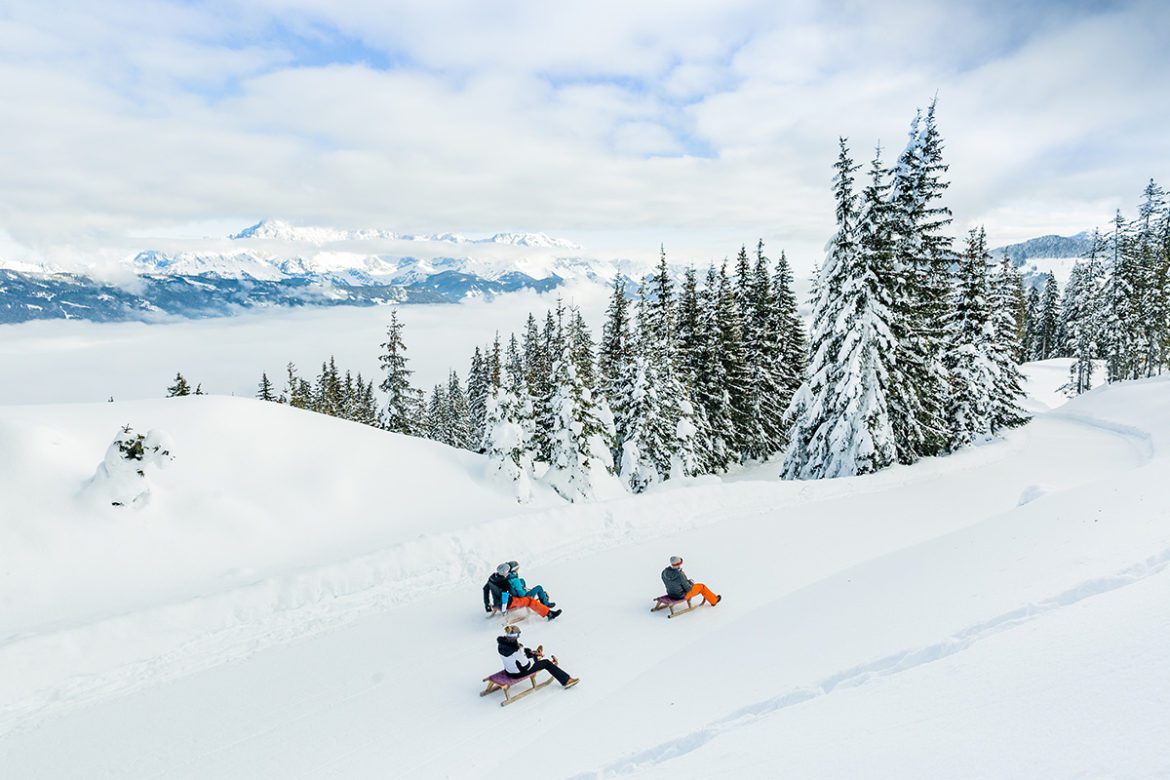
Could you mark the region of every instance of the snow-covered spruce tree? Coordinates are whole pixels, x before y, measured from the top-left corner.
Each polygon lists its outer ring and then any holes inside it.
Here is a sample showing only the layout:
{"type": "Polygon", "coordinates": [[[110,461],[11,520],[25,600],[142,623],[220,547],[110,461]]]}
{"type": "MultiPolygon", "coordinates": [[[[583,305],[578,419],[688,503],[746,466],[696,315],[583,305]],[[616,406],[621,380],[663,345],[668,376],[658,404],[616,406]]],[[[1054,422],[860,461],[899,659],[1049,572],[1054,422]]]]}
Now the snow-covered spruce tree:
{"type": "Polygon", "coordinates": [[[674,445],[674,430],[667,413],[667,405],[663,398],[661,368],[663,363],[661,345],[654,342],[656,330],[652,322],[644,287],[639,293],[637,313],[638,324],[631,378],[627,396],[619,399],[619,403],[625,414],[626,434],[621,447],[620,477],[630,490],[637,493],[669,477],[672,450],[674,445]]]}
{"type": "Polygon", "coordinates": [[[516,415],[523,432],[526,448],[535,455],[534,439],[535,425],[532,400],[529,394],[527,380],[525,375],[522,355],[517,338],[514,333],[510,338],[504,357],[501,378],[501,386],[507,389],[517,400],[516,415]]]}
{"type": "Polygon", "coordinates": [[[1106,286],[1107,311],[1105,332],[1106,362],[1108,381],[1113,382],[1136,378],[1140,375],[1138,369],[1141,357],[1134,348],[1139,327],[1137,322],[1138,274],[1133,262],[1130,247],[1132,240],[1128,223],[1118,209],[1113,220],[1112,229],[1105,237],[1106,247],[1105,253],[1108,260],[1108,275],[1106,286]]]}
{"type": "Polygon", "coordinates": [[[942,359],[944,341],[943,324],[946,320],[949,300],[948,267],[952,260],[951,241],[942,231],[950,222],[950,211],[940,202],[947,185],[941,178],[947,167],[941,161],[941,140],[934,121],[935,102],[931,103],[925,121],[917,115],[911,125],[908,143],[895,164],[890,193],[890,216],[899,286],[893,298],[894,318],[892,324],[897,351],[890,378],[890,410],[899,462],[907,463],[942,452],[950,440],[946,414],[948,381],[942,359]]]}
{"type": "Polygon", "coordinates": [[[993,370],[993,381],[991,393],[991,427],[994,432],[1024,424],[1030,418],[1019,405],[1025,395],[1023,388],[1023,377],[1018,367],[1018,357],[1022,351],[1021,338],[1020,307],[1022,288],[1019,274],[1005,255],[1001,261],[1000,270],[991,281],[991,312],[992,322],[989,357],[993,370]]]}
{"type": "Polygon", "coordinates": [[[1170,292],[1166,265],[1162,256],[1163,242],[1159,231],[1166,208],[1165,192],[1151,178],[1144,190],[1134,229],[1134,239],[1131,244],[1138,283],[1136,330],[1139,340],[1138,349],[1142,353],[1139,371],[1142,376],[1151,377],[1161,372],[1168,356],[1163,351],[1164,336],[1170,311],[1170,302],[1167,297],[1170,292]]]}
{"type": "Polygon", "coordinates": [[[502,384],[503,370],[502,362],[503,358],[499,333],[498,330],[494,336],[493,342],[491,348],[485,355],[485,370],[488,383],[489,389],[498,388],[502,384]]]}
{"type": "Polygon", "coordinates": [[[469,448],[475,451],[481,451],[480,447],[484,437],[486,421],[486,403],[490,385],[489,368],[482,352],[478,346],[474,350],[471,360],[468,377],[467,393],[469,424],[469,448]]]}
{"type": "Polygon", "coordinates": [[[781,387],[779,406],[785,412],[793,395],[804,381],[808,360],[808,342],[803,323],[799,315],[798,304],[794,290],[792,273],[784,252],[780,253],[773,279],[773,294],[775,302],[773,329],[777,334],[780,344],[778,375],[781,387]]]}
{"type": "Polygon", "coordinates": [[[1023,356],[1020,362],[1028,362],[1040,359],[1039,335],[1041,316],[1041,296],[1040,289],[1033,284],[1029,284],[1026,296],[1026,304],[1025,333],[1023,345],[1023,356]]]}
{"type": "Polygon", "coordinates": [[[446,395],[446,388],[441,384],[436,384],[433,388],[428,400],[425,420],[424,431],[425,437],[444,444],[450,444],[448,437],[450,428],[449,417],[450,407],[446,395]]]}
{"type": "Polygon", "coordinates": [[[766,458],[782,451],[786,445],[788,425],[784,417],[791,394],[785,387],[782,362],[784,346],[777,316],[777,304],[769,261],[763,253],[763,242],[761,238],[757,244],[751,291],[751,315],[754,322],[751,328],[756,344],[749,346],[749,352],[758,355],[758,366],[755,373],[754,388],[764,439],[764,447],[760,458],[766,458]]]}
{"type": "Polygon", "coordinates": [[[669,434],[664,460],[659,461],[660,472],[666,477],[692,476],[700,472],[703,446],[699,439],[700,433],[695,421],[695,410],[679,367],[676,302],[674,295],[674,283],[667,265],[664,247],[660,247],[660,261],[650,284],[654,298],[643,303],[644,316],[640,317],[639,324],[642,335],[641,350],[648,360],[656,382],[662,415],[669,434]]]}
{"type": "Polygon", "coordinates": [[[991,304],[989,298],[987,265],[989,258],[983,228],[969,231],[966,250],[959,260],[954,294],[955,300],[948,323],[948,348],[944,354],[950,381],[950,397],[951,447],[955,448],[989,439],[992,431],[992,395],[994,383],[994,368],[990,358],[992,347],[991,304]]]}
{"type": "Polygon", "coordinates": [[[794,422],[781,476],[787,479],[817,479],[872,473],[893,463],[896,455],[887,397],[888,373],[896,351],[891,330],[892,240],[882,234],[888,229],[880,212],[872,213],[881,183],[880,165],[875,171],[873,183],[864,197],[864,214],[858,215],[853,186],[855,167],[842,137],[833,188],[838,228],[820,271],[813,308],[812,357],[808,378],[797,392],[789,409],[794,422]],[[859,221],[871,225],[860,232],[859,221]]]}
{"type": "Polygon", "coordinates": [[[472,449],[470,419],[467,397],[462,388],[457,371],[452,370],[449,375],[446,396],[448,406],[446,442],[452,446],[462,449],[472,449]]]}
{"type": "Polygon", "coordinates": [[[620,277],[615,282],[603,325],[601,342],[598,351],[598,386],[601,396],[605,398],[613,416],[615,436],[609,447],[616,464],[621,462],[621,445],[628,435],[628,413],[624,406],[625,401],[632,395],[634,348],[629,309],[629,302],[626,296],[624,278],[620,277]]]}
{"type": "Polygon", "coordinates": [[[1104,328],[1103,270],[1100,259],[1102,244],[1100,234],[1094,230],[1089,254],[1074,266],[1065,289],[1061,312],[1062,353],[1073,358],[1068,382],[1061,388],[1072,398],[1093,388],[1094,361],[1101,356],[1100,343],[1104,328]]]}
{"type": "Polygon", "coordinates": [[[175,379],[173,384],[167,388],[167,397],[176,397],[191,395],[191,388],[188,382],[181,372],[177,372],[175,379]]]}
{"type": "Polygon", "coordinates": [[[266,372],[262,372],[262,378],[259,383],[256,398],[259,400],[273,402],[277,401],[277,397],[275,393],[274,388],[271,382],[267,377],[266,372]]]}
{"type": "Polygon", "coordinates": [[[403,325],[398,319],[396,310],[392,310],[386,340],[381,346],[382,352],[378,360],[384,375],[379,387],[386,396],[383,419],[386,430],[397,433],[416,435],[420,434],[420,419],[422,411],[419,407],[419,393],[411,385],[412,371],[408,367],[407,349],[402,337],[403,325]]]}
{"type": "Polygon", "coordinates": [[[303,409],[311,410],[313,405],[311,385],[307,380],[297,375],[296,366],[290,361],[286,366],[287,376],[287,384],[285,392],[290,406],[303,409]]]}
{"type": "Polygon", "coordinates": [[[341,377],[335,362],[335,358],[331,355],[328,362],[322,364],[321,371],[316,380],[313,390],[313,411],[331,416],[341,417],[344,407],[343,390],[341,377]]]}
{"type": "Polygon", "coordinates": [[[726,443],[731,449],[735,463],[742,462],[745,449],[744,439],[754,432],[756,423],[751,419],[755,406],[752,398],[743,325],[738,309],[732,282],[727,272],[727,266],[725,262],[720,268],[718,284],[714,299],[714,326],[711,331],[714,342],[714,352],[720,361],[726,389],[732,426],[726,437],[726,443]]]}
{"type": "Polygon", "coordinates": [[[706,415],[706,406],[698,401],[702,382],[701,375],[711,360],[708,353],[710,340],[706,330],[706,321],[699,293],[696,270],[690,266],[685,273],[683,285],[679,295],[676,314],[677,364],[679,380],[685,391],[690,408],[691,421],[695,429],[695,450],[698,460],[692,473],[708,473],[716,470],[711,451],[713,433],[706,415]]]}
{"type": "MultiPolygon", "coordinates": [[[[730,386],[734,383],[729,378],[729,372],[738,371],[735,382],[742,382],[743,343],[734,336],[739,332],[727,333],[722,331],[720,325],[720,277],[712,264],[706,274],[704,287],[699,294],[700,322],[696,329],[697,342],[693,356],[693,385],[692,396],[697,407],[697,416],[706,426],[705,472],[723,472],[739,460],[739,450],[735,435],[730,386]]],[[[733,312],[733,306],[728,302],[728,309],[733,312]]]]}
{"type": "Polygon", "coordinates": [[[1002,295],[1001,304],[1011,313],[1013,324],[1013,333],[1010,337],[1004,336],[1006,340],[1015,345],[1012,357],[1016,364],[1024,362],[1028,359],[1027,354],[1028,324],[1028,299],[1019,270],[1005,252],[1001,260],[998,280],[996,288],[997,295],[1002,295]]]}
{"type": "Polygon", "coordinates": [[[584,386],[577,374],[571,346],[565,341],[553,367],[553,392],[550,403],[552,425],[548,433],[551,454],[548,470],[543,479],[561,496],[571,502],[586,501],[612,493],[613,469],[608,442],[612,435],[598,415],[591,390],[584,386]]]}
{"type": "Polygon", "coordinates": [[[1049,273],[1044,283],[1044,288],[1041,301],[1040,316],[1037,328],[1037,354],[1036,359],[1043,360],[1061,356],[1061,346],[1059,336],[1060,310],[1060,292],[1055,278],[1049,273]]]}
{"type": "Polygon", "coordinates": [[[519,503],[526,503],[532,497],[531,478],[533,459],[530,430],[526,423],[523,402],[512,390],[522,387],[522,381],[508,382],[491,388],[485,403],[485,431],[482,448],[489,461],[488,472],[489,478],[505,486],[519,503]]]}
{"type": "Polygon", "coordinates": [[[139,508],[149,503],[152,488],[149,478],[149,472],[165,467],[174,460],[173,445],[168,434],[153,429],[145,435],[136,432],[127,424],[118,433],[106,452],[94,475],[85,485],[84,492],[99,502],[119,506],[131,506],[139,508]]]}
{"type": "Polygon", "coordinates": [[[579,308],[575,306],[570,306],[568,313],[565,338],[572,353],[576,370],[580,381],[587,387],[594,388],[597,383],[597,373],[595,365],[595,347],[592,335],[579,308]]]}
{"type": "Polygon", "coordinates": [[[765,336],[759,332],[760,321],[756,315],[754,303],[756,276],[744,245],[735,260],[735,281],[733,293],[735,302],[735,310],[743,343],[745,379],[743,394],[744,413],[737,421],[736,437],[740,448],[740,461],[761,460],[767,457],[769,439],[761,407],[762,373],[762,356],[760,346],[765,336]]]}

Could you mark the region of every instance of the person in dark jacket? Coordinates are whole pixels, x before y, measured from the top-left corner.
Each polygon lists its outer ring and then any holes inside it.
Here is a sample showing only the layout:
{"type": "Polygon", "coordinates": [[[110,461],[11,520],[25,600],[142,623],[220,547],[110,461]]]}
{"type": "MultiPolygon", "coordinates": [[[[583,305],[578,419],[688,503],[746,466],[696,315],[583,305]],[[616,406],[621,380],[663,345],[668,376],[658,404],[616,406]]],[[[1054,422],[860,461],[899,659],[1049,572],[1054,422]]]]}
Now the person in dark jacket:
{"type": "Polygon", "coordinates": [[[681,567],[683,562],[682,557],[672,556],[668,567],[664,569],[661,576],[667,591],[667,595],[671,598],[681,600],[688,600],[695,596],[702,595],[706,602],[713,606],[721,602],[721,596],[715,594],[705,585],[689,579],[681,567]]]}
{"type": "Polygon", "coordinates": [[[551,660],[543,658],[543,646],[538,646],[535,651],[525,647],[519,642],[520,628],[514,625],[505,626],[505,633],[497,639],[498,653],[502,658],[505,672],[510,678],[519,679],[540,671],[547,671],[566,689],[580,682],[578,678],[572,677],[556,665],[555,657],[551,660]]]}
{"type": "Polygon", "coordinates": [[[507,576],[510,570],[509,564],[505,563],[499,565],[489,578],[483,589],[483,595],[485,611],[489,613],[503,610],[505,606],[504,594],[509,593],[509,586],[507,576]]]}

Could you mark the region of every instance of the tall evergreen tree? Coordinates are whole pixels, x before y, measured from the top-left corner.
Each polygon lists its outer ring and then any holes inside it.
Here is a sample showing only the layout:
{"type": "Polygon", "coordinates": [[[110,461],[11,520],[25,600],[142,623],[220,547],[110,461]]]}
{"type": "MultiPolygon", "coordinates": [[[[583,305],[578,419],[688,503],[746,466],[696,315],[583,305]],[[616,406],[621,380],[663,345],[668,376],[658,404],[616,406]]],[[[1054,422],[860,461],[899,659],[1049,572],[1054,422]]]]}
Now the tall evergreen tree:
{"type": "Polygon", "coordinates": [[[949,346],[945,354],[950,382],[951,446],[958,447],[990,438],[992,429],[992,396],[995,379],[991,355],[992,347],[991,304],[989,299],[987,266],[989,258],[984,230],[971,229],[966,250],[960,259],[954,295],[955,300],[948,326],[949,346]]]}
{"type": "Polygon", "coordinates": [[[623,279],[619,277],[615,282],[603,325],[601,342],[598,351],[598,385],[601,396],[606,399],[614,419],[615,438],[610,444],[611,453],[616,462],[620,462],[621,444],[627,437],[629,431],[627,411],[624,406],[624,400],[630,397],[633,374],[634,349],[628,300],[623,279]]]}
{"type": "Polygon", "coordinates": [[[449,375],[446,396],[446,400],[448,404],[446,442],[451,446],[463,449],[472,449],[471,434],[471,422],[467,397],[462,388],[457,371],[452,370],[449,375]]]}
{"type": "Polygon", "coordinates": [[[1020,313],[1023,292],[1019,273],[1006,255],[1001,260],[1000,271],[991,281],[991,332],[989,344],[993,376],[991,395],[991,425],[994,432],[1024,424],[1029,418],[1019,405],[1025,395],[1023,388],[1023,377],[1018,367],[1022,346],[1022,333],[1020,313]]]}
{"type": "Polygon", "coordinates": [[[833,188],[836,205],[837,231],[820,272],[814,305],[811,363],[808,378],[798,391],[789,410],[795,420],[781,476],[788,479],[813,479],[870,473],[893,463],[896,454],[887,395],[889,367],[894,359],[892,291],[887,280],[892,271],[877,266],[881,254],[867,252],[858,239],[860,217],[853,189],[855,167],[842,137],[833,188]]]}
{"type": "Polygon", "coordinates": [[[491,385],[490,368],[478,345],[473,352],[469,371],[467,393],[469,425],[468,447],[474,451],[480,451],[484,436],[486,421],[486,404],[491,385]]]}
{"type": "Polygon", "coordinates": [[[1061,356],[1061,348],[1059,336],[1060,310],[1060,295],[1058,286],[1054,277],[1050,273],[1045,280],[1037,329],[1037,350],[1036,359],[1043,360],[1061,356]]]}
{"type": "Polygon", "coordinates": [[[436,384],[433,388],[427,404],[427,411],[425,419],[425,431],[426,437],[444,444],[451,445],[450,434],[451,426],[449,417],[451,406],[447,398],[446,388],[441,384],[436,384]]]}
{"type": "Polygon", "coordinates": [[[1073,358],[1068,382],[1063,388],[1069,396],[1074,396],[1086,392],[1093,387],[1096,360],[1102,355],[1101,343],[1104,330],[1104,274],[1100,259],[1102,241],[1099,233],[1094,231],[1089,255],[1075,265],[1066,286],[1061,313],[1061,329],[1064,339],[1061,352],[1073,358]]]}
{"type": "Polygon", "coordinates": [[[732,391],[744,392],[745,357],[733,306],[726,284],[722,284],[716,268],[711,264],[706,274],[704,286],[699,295],[700,321],[695,329],[697,343],[691,352],[693,395],[701,419],[706,426],[705,471],[720,472],[739,462],[739,448],[732,402],[732,391]]]}
{"type": "Polygon", "coordinates": [[[406,347],[402,337],[403,325],[398,319],[396,310],[392,309],[385,342],[381,344],[382,353],[379,357],[379,364],[383,373],[383,378],[379,386],[386,395],[386,404],[383,418],[386,429],[392,432],[406,434],[418,434],[420,420],[423,410],[419,408],[419,393],[411,385],[412,370],[407,367],[406,347]]]}
{"type": "Polygon", "coordinates": [[[786,411],[793,395],[803,382],[808,361],[808,341],[804,325],[799,315],[798,303],[794,290],[792,273],[785,254],[781,252],[773,279],[773,287],[775,303],[775,321],[773,327],[780,340],[779,370],[778,374],[781,386],[779,406],[786,411]]]}
{"type": "Polygon", "coordinates": [[[259,384],[256,397],[258,400],[274,402],[278,401],[272,384],[264,371],[259,384]]]}
{"type": "Polygon", "coordinates": [[[608,442],[612,437],[612,431],[605,430],[605,424],[599,417],[591,390],[585,386],[577,375],[571,345],[565,340],[553,368],[553,391],[550,401],[551,415],[549,468],[544,479],[557,493],[570,502],[589,500],[610,494],[605,483],[611,483],[613,467],[608,442]]]}
{"type": "Polygon", "coordinates": [[[951,261],[950,240],[942,231],[950,221],[950,211],[939,202],[947,185],[941,178],[947,167],[941,162],[942,143],[934,121],[935,105],[932,101],[924,122],[920,115],[912,122],[908,142],[894,167],[890,197],[890,221],[900,286],[894,297],[894,336],[898,351],[890,381],[891,416],[899,462],[908,463],[940,452],[948,445],[947,402],[947,378],[941,355],[944,343],[943,324],[947,319],[948,293],[948,268],[951,261]]]}

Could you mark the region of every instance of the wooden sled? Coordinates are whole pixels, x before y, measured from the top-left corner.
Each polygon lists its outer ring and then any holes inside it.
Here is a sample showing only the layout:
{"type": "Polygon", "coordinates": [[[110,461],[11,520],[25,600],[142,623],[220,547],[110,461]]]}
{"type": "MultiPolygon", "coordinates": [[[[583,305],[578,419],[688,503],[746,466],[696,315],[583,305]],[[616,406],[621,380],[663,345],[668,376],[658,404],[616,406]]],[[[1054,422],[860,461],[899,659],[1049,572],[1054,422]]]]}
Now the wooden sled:
{"type": "Polygon", "coordinates": [[[505,699],[501,702],[501,706],[506,706],[531,693],[552,683],[555,679],[550,675],[548,680],[538,684],[536,678],[538,671],[521,678],[512,678],[502,670],[487,677],[482,680],[487,683],[487,688],[478,694],[482,697],[499,690],[503,690],[505,699]],[[530,687],[517,694],[510,694],[509,689],[525,681],[532,683],[530,687]]]}
{"type": "Polygon", "coordinates": [[[699,595],[694,596],[690,599],[673,599],[667,595],[663,595],[655,598],[655,605],[651,608],[651,612],[655,612],[664,609],[669,609],[668,619],[684,614],[703,604],[703,597],[699,595]],[[694,599],[699,599],[699,604],[691,604],[694,599]],[[679,604],[686,604],[686,608],[677,608],[679,604]]]}
{"type": "Polygon", "coordinates": [[[486,615],[488,619],[497,618],[502,618],[502,625],[504,626],[517,624],[526,621],[532,612],[531,608],[527,606],[521,607],[510,606],[507,611],[502,613],[498,610],[494,610],[486,615]]]}

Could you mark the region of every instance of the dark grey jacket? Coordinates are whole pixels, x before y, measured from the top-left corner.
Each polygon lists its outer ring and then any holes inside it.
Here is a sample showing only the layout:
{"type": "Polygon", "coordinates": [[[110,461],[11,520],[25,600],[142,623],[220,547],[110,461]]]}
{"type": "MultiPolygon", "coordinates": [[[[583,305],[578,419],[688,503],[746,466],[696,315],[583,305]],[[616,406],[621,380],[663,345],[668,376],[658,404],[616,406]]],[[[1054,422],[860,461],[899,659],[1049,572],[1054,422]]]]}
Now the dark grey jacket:
{"type": "Polygon", "coordinates": [[[683,599],[693,586],[693,580],[688,579],[684,571],[679,567],[668,567],[662,571],[662,579],[666,587],[667,595],[675,599],[683,599]]]}

